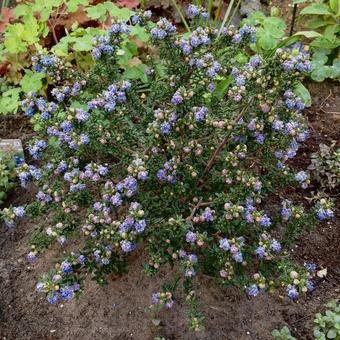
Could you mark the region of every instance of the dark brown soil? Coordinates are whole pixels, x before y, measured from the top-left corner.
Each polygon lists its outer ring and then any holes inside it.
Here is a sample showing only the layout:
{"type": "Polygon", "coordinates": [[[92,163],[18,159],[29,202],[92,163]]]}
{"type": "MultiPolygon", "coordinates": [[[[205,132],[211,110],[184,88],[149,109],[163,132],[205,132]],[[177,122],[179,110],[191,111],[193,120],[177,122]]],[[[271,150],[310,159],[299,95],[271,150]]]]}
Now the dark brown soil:
{"type": "MultiPolygon", "coordinates": [[[[264,293],[253,299],[248,299],[245,294],[234,288],[220,290],[208,277],[200,277],[199,287],[205,319],[205,331],[195,334],[188,331],[185,322],[185,307],[179,303],[171,310],[161,314],[162,322],[161,327],[157,328],[150,322],[150,315],[145,308],[149,305],[152,292],[158,291],[161,284],[166,278],[171,276],[171,270],[164,270],[157,278],[149,279],[142,272],[145,254],[139,251],[132,260],[129,273],[112,281],[103,288],[88,280],[85,294],[77,301],[72,301],[57,307],[49,305],[43,296],[35,293],[35,285],[40,275],[49,269],[54,257],[58,257],[58,248],[53,248],[36,263],[29,266],[25,259],[28,238],[35,226],[28,221],[23,221],[15,230],[0,229],[0,335],[4,339],[107,339],[152,339],[159,334],[168,339],[271,339],[271,330],[287,325],[298,339],[312,339],[313,318],[316,311],[323,310],[323,305],[332,298],[340,296],[339,250],[340,240],[339,226],[333,222],[324,224],[311,232],[305,232],[300,238],[298,244],[292,253],[294,258],[300,263],[315,262],[329,271],[327,277],[319,282],[318,288],[313,294],[301,299],[297,304],[284,297],[268,295],[264,293]]],[[[338,85],[334,83],[319,84],[311,83],[309,87],[313,95],[314,106],[306,112],[313,134],[308,144],[301,152],[300,159],[308,159],[309,154],[317,150],[320,142],[329,142],[338,138],[339,134],[338,116],[335,112],[339,111],[340,90],[338,85]]],[[[0,130],[0,137],[28,139],[33,132],[27,127],[27,121],[20,118],[3,118],[0,130]]],[[[17,187],[8,199],[15,205],[29,202],[33,194],[17,187]]],[[[296,196],[304,200],[303,193],[295,192],[296,196]]]]}

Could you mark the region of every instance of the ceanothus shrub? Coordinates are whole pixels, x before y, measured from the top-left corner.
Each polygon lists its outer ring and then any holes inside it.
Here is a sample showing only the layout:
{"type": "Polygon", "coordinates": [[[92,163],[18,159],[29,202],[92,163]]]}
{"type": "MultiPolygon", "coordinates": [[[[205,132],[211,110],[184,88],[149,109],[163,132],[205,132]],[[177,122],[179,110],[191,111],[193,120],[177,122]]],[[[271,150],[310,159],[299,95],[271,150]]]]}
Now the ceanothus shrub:
{"type": "Polygon", "coordinates": [[[199,15],[206,20],[207,12],[190,5],[189,15],[195,28],[190,34],[179,34],[175,26],[164,17],[154,24],[149,11],[134,15],[129,22],[115,21],[106,34],[95,39],[92,54],[97,63],[90,73],[82,75],[56,56],[42,55],[34,58],[35,72],[45,72],[55,85],[46,99],[33,92],[21,103],[24,114],[30,117],[38,134],[27,148],[33,164],[22,164],[17,171],[23,188],[34,182],[37,188],[36,201],[24,207],[6,208],[1,214],[9,228],[15,226],[15,218],[26,214],[32,217],[44,216],[45,222],[33,235],[28,260],[33,261],[54,241],[69,250],[68,243],[72,237],[76,245],[37,284],[37,291],[45,293],[48,301],[52,304],[79,296],[83,289],[83,278],[90,273],[102,285],[108,274],[125,271],[131,252],[143,247],[149,258],[144,271],[153,276],[163,265],[170,264],[177,273],[173,283],[152,295],[153,309],[170,308],[176,301],[176,290],[183,288],[188,306],[190,328],[200,330],[202,320],[195,291],[195,282],[202,273],[213,277],[223,286],[235,285],[254,297],[261,291],[284,290],[293,301],[301,294],[316,288],[312,278],[317,266],[312,263],[302,268],[288,260],[289,244],[305,225],[333,217],[333,202],[320,196],[315,207],[308,212],[303,205],[288,199],[276,202],[274,193],[287,186],[307,187],[310,181],[308,173],[293,166],[300,144],[308,138],[309,132],[303,116],[304,103],[294,90],[304,74],[311,71],[308,54],[300,44],[278,49],[268,57],[253,54],[248,45],[255,42],[255,29],[248,26],[224,28],[219,34],[217,28],[195,26],[195,17],[199,15]],[[147,83],[126,80],[117,62],[117,54],[130,32],[130,25],[140,25],[150,35],[151,55],[145,56],[147,83]]]}

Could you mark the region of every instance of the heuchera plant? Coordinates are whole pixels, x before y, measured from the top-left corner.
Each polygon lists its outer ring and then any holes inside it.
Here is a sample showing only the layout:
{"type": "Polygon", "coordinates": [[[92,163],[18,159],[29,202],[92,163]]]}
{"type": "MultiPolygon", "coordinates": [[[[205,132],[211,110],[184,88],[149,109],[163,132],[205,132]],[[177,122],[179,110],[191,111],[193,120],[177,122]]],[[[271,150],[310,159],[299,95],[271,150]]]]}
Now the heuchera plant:
{"type": "Polygon", "coordinates": [[[222,286],[236,285],[254,297],[262,290],[272,291],[283,289],[293,301],[301,294],[316,288],[312,279],[316,264],[299,267],[288,260],[287,245],[293,234],[307,224],[333,217],[333,203],[325,198],[318,200],[316,206],[307,212],[302,205],[286,199],[278,203],[273,193],[286,185],[309,186],[309,173],[302,170],[290,169],[299,147],[308,137],[309,132],[302,114],[304,103],[294,92],[295,85],[311,70],[307,52],[299,45],[279,49],[267,60],[251,53],[248,45],[255,41],[255,29],[247,26],[237,29],[230,27],[219,32],[208,24],[198,27],[195,22],[204,22],[208,15],[202,9],[189,7],[193,33],[181,35],[171,22],[162,17],[156,24],[150,23],[151,11],[134,15],[128,23],[115,21],[106,34],[95,39],[93,53],[97,65],[90,74],[81,74],[67,67],[66,63],[54,56],[46,55],[34,58],[35,72],[44,72],[56,82],[47,99],[32,92],[22,103],[24,114],[30,117],[39,134],[30,144],[28,150],[34,161],[32,165],[23,164],[17,172],[23,188],[34,182],[38,188],[35,202],[25,207],[8,208],[1,213],[8,227],[15,226],[15,217],[44,215],[50,221],[34,233],[28,258],[31,262],[55,240],[69,251],[37,284],[37,291],[45,293],[52,304],[78,296],[82,292],[85,273],[91,273],[101,285],[109,273],[124,271],[131,252],[143,247],[149,256],[144,270],[151,275],[167,264],[174,266],[174,283],[152,296],[153,308],[171,308],[176,301],[176,290],[183,286],[189,310],[189,324],[192,329],[200,330],[202,320],[194,285],[201,273],[216,277],[222,286]],[[148,84],[123,80],[117,60],[120,44],[130,31],[130,25],[141,25],[150,36],[155,54],[146,58],[148,84]],[[71,237],[78,247],[67,245],[71,237]],[[247,58],[234,58],[241,53],[247,58]]]}

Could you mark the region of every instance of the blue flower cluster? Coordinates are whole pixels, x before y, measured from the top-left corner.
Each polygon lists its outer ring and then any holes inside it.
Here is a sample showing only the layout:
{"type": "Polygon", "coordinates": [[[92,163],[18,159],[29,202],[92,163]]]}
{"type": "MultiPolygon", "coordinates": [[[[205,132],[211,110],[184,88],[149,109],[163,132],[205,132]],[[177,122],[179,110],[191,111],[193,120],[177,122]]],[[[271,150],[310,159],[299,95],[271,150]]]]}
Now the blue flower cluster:
{"type": "Polygon", "coordinates": [[[137,14],[135,14],[131,17],[131,21],[133,25],[139,24],[143,24],[144,22],[145,21],[150,20],[152,16],[152,12],[149,10],[145,10],[147,11],[143,11],[137,14]]]}
{"type": "Polygon", "coordinates": [[[153,294],[152,295],[152,305],[157,308],[161,308],[166,307],[164,308],[169,309],[173,306],[174,302],[172,298],[172,293],[170,292],[158,292],[153,294]]]}
{"type": "Polygon", "coordinates": [[[181,249],[178,254],[183,268],[185,277],[186,277],[190,278],[195,276],[196,274],[196,268],[198,260],[197,256],[194,254],[188,254],[185,250],[181,249]]]}
{"type": "Polygon", "coordinates": [[[282,69],[286,72],[302,72],[309,73],[312,71],[312,67],[311,63],[309,59],[309,51],[305,50],[303,44],[297,43],[288,48],[280,48],[276,50],[276,54],[282,59],[282,69]]]}
{"type": "Polygon", "coordinates": [[[195,48],[210,44],[211,40],[209,36],[209,34],[210,30],[207,28],[203,28],[199,27],[191,33],[187,38],[182,38],[179,40],[175,41],[175,46],[179,46],[181,50],[184,55],[188,55],[192,54],[195,48]]]}
{"type": "Polygon", "coordinates": [[[289,110],[302,110],[306,107],[305,106],[300,97],[296,96],[291,90],[286,90],[284,94],[285,102],[286,105],[289,110]]]}
{"type": "Polygon", "coordinates": [[[82,85],[85,85],[85,83],[75,82],[73,85],[69,86],[70,85],[63,86],[59,88],[53,88],[51,92],[51,95],[56,98],[57,102],[63,102],[68,99],[72,97],[76,97],[80,92],[82,88],[82,85]]]}
{"type": "MultiPolygon", "coordinates": [[[[75,150],[79,148],[80,146],[90,144],[90,139],[87,133],[83,133],[79,134],[75,131],[75,127],[72,120],[66,119],[58,125],[54,126],[50,125],[47,129],[47,135],[51,137],[57,137],[57,140],[60,146],[66,146],[70,149],[75,150]]],[[[67,117],[70,118],[72,117],[67,117]]]]}
{"type": "Polygon", "coordinates": [[[200,216],[195,216],[192,218],[192,222],[195,223],[203,223],[212,222],[214,219],[214,215],[215,211],[208,207],[207,206],[203,212],[200,216]]]}
{"type": "Polygon", "coordinates": [[[41,158],[41,153],[47,146],[47,144],[45,140],[35,140],[33,144],[29,146],[28,150],[30,155],[36,160],[40,160],[41,158]]]}
{"type": "Polygon", "coordinates": [[[18,177],[20,181],[22,187],[26,188],[29,181],[30,180],[39,181],[42,176],[42,170],[32,165],[27,165],[25,163],[18,167],[17,171],[18,177]]]}
{"type": "Polygon", "coordinates": [[[280,252],[282,248],[281,244],[277,240],[272,238],[269,234],[265,233],[264,233],[260,235],[260,238],[258,246],[255,251],[255,253],[260,259],[265,258],[266,260],[270,260],[273,256],[272,252],[276,253],[280,252]]]}
{"type": "Polygon", "coordinates": [[[325,220],[334,218],[334,203],[332,200],[324,198],[322,198],[317,202],[315,206],[316,214],[317,218],[322,221],[325,220]]]}
{"type": "Polygon", "coordinates": [[[156,27],[152,28],[150,32],[151,35],[154,39],[163,40],[168,37],[174,36],[177,32],[177,30],[176,26],[171,23],[171,22],[164,18],[162,18],[156,23],[156,27]]]}
{"type": "Polygon", "coordinates": [[[220,63],[215,60],[214,56],[210,53],[206,53],[199,58],[194,57],[189,60],[189,64],[190,66],[199,70],[203,71],[208,80],[210,81],[215,78],[218,74],[222,67],[220,63]]]}
{"type": "Polygon", "coordinates": [[[103,92],[99,97],[92,100],[88,102],[88,109],[91,110],[95,109],[102,108],[107,112],[111,112],[115,110],[117,103],[124,103],[126,100],[126,93],[131,87],[131,83],[125,80],[118,83],[113,83],[107,87],[109,88],[103,92]]]}
{"type": "Polygon", "coordinates": [[[201,107],[193,107],[193,112],[196,122],[203,122],[205,120],[209,110],[207,107],[203,106],[201,107]]]}
{"type": "Polygon", "coordinates": [[[256,28],[245,25],[238,30],[236,29],[232,26],[228,27],[224,27],[221,33],[222,33],[222,37],[227,37],[231,38],[231,42],[238,45],[242,44],[255,43],[256,41],[256,28]]]}
{"type": "Polygon", "coordinates": [[[187,17],[191,18],[195,18],[199,16],[203,19],[206,20],[209,18],[209,14],[207,10],[204,7],[200,6],[201,7],[191,4],[189,4],[187,8],[186,13],[187,17]]]}
{"type": "Polygon", "coordinates": [[[8,228],[12,228],[16,226],[16,222],[14,221],[18,218],[21,218],[25,216],[26,212],[25,213],[25,209],[23,206],[20,206],[16,207],[4,208],[4,209],[0,211],[0,216],[3,220],[5,224],[8,228]]]}
{"type": "Polygon", "coordinates": [[[41,55],[37,56],[33,56],[32,58],[33,68],[35,72],[41,72],[46,73],[46,72],[51,70],[52,67],[57,65],[60,61],[56,56],[44,55],[41,55]]]}
{"type": "Polygon", "coordinates": [[[177,172],[177,167],[175,161],[172,159],[164,163],[163,167],[157,171],[157,177],[160,181],[165,182],[165,181],[171,183],[171,184],[175,184],[177,180],[177,176],[176,178],[177,172]]]}
{"type": "Polygon", "coordinates": [[[57,104],[53,102],[48,102],[42,97],[37,97],[36,93],[31,92],[27,94],[26,98],[22,101],[21,106],[23,110],[25,116],[31,117],[35,115],[36,113],[40,112],[40,116],[42,120],[48,120],[54,112],[56,112],[58,108],[57,104]]]}
{"type": "Polygon", "coordinates": [[[149,125],[147,132],[152,132],[154,133],[156,138],[158,137],[160,132],[163,136],[170,135],[171,131],[178,119],[178,117],[176,113],[172,111],[168,110],[156,109],[154,112],[154,116],[155,120],[149,125]]]}
{"type": "Polygon", "coordinates": [[[122,20],[118,20],[112,24],[112,26],[108,29],[108,33],[105,35],[96,37],[92,40],[95,46],[92,50],[92,55],[95,60],[99,60],[103,57],[112,55],[116,50],[117,45],[122,41],[123,35],[129,35],[131,31],[129,26],[122,20]]]}
{"type": "Polygon", "coordinates": [[[233,260],[238,263],[242,263],[244,260],[242,252],[242,248],[244,245],[245,241],[243,237],[237,237],[239,238],[234,238],[230,239],[224,238],[219,240],[219,246],[224,252],[228,252],[233,260]]]}
{"type": "Polygon", "coordinates": [[[300,184],[303,189],[305,189],[307,188],[309,183],[310,183],[309,175],[310,174],[304,171],[299,171],[301,172],[296,173],[295,178],[296,181],[300,184]]]}
{"type": "Polygon", "coordinates": [[[36,288],[36,292],[42,292],[47,294],[47,301],[51,304],[55,304],[60,301],[67,301],[75,297],[80,292],[81,288],[80,284],[76,280],[73,274],[74,272],[73,266],[81,265],[84,264],[78,261],[83,255],[78,256],[72,253],[69,259],[64,261],[61,263],[56,265],[56,269],[51,271],[51,272],[43,277],[41,281],[37,283],[36,288]],[[64,282],[67,280],[67,283],[64,282]]]}

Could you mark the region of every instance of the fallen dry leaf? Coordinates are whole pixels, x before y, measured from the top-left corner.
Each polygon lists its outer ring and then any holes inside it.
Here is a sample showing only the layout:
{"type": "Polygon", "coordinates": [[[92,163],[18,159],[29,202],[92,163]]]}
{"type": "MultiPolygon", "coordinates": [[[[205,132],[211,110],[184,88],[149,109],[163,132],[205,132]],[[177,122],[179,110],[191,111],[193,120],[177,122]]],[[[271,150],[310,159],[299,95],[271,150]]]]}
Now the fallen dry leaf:
{"type": "Polygon", "coordinates": [[[323,269],[318,271],[317,274],[318,277],[321,278],[325,277],[327,274],[327,268],[325,268],[323,269]]]}

